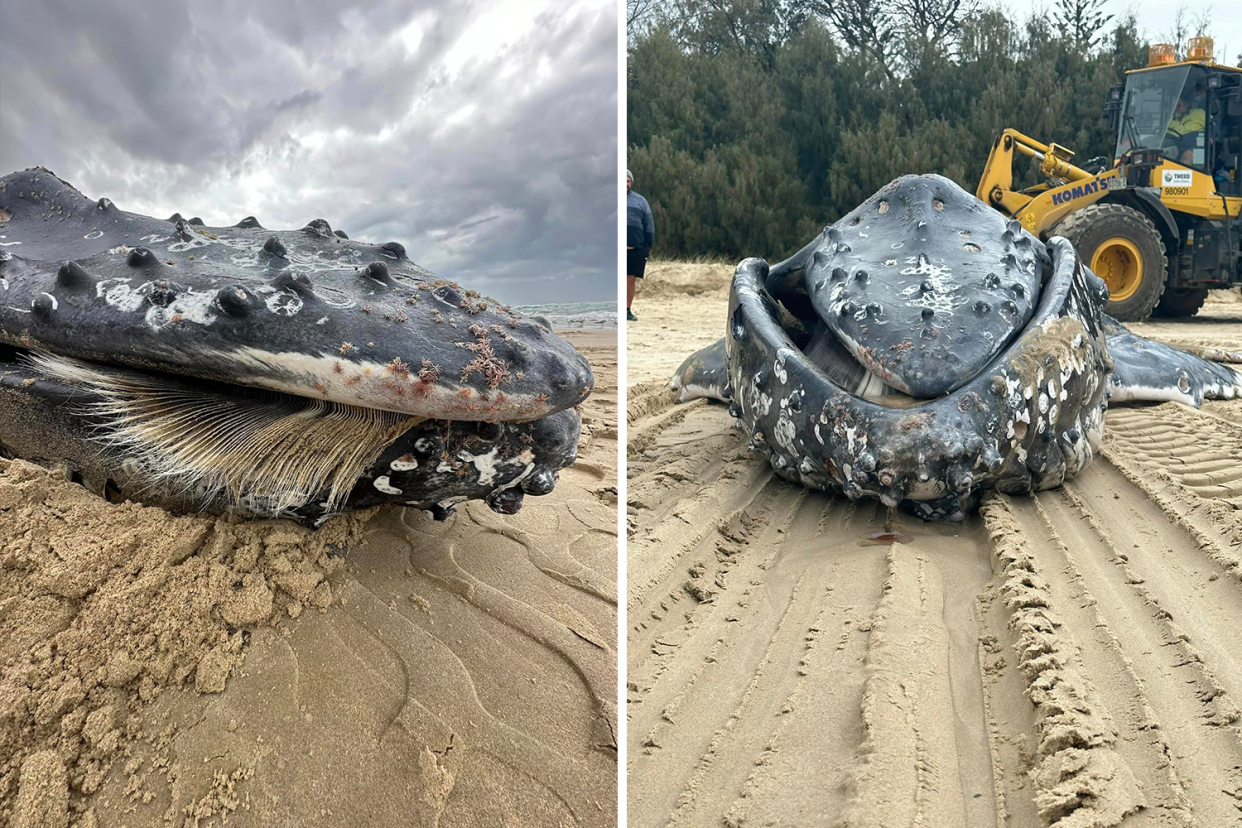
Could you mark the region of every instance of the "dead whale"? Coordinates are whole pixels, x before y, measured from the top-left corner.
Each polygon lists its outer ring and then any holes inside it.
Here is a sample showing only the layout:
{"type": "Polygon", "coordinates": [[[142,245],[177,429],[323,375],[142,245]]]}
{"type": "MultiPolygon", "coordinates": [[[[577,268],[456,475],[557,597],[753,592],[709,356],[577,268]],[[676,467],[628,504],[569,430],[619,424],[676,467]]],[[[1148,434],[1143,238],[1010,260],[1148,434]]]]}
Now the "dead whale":
{"type": "Polygon", "coordinates": [[[1242,377],[1230,368],[1136,336],[1102,312],[1108,291],[1063,238],[1041,240],[940,176],[907,176],[895,180],[823,232],[793,257],[771,268],[761,259],[744,259],[734,273],[724,339],[687,358],[669,383],[681,402],[703,396],[727,402],[754,450],[764,455],[781,476],[809,487],[901,506],[926,519],[961,520],[985,487],[1016,494],[1058,486],[1090,463],[1102,437],[1109,400],[1176,400],[1196,407],[1206,398],[1229,398],[1242,393],[1242,377]]]}
{"type": "Polygon", "coordinates": [[[418,267],[396,241],[380,245],[354,242],[319,218],[299,230],[271,231],[250,216],[229,227],[209,227],[177,215],[161,220],[121,210],[105,198],[91,200],[47,170],[37,168],[0,177],[0,454],[59,468],[98,494],[185,510],[290,518],[313,526],[340,512],[395,502],[424,508],[442,519],[460,502],[481,497],[497,512],[515,513],[525,494],[546,495],[576,455],[581,420],[575,408],[591,392],[594,380],[586,360],[545,325],[418,267]]]}

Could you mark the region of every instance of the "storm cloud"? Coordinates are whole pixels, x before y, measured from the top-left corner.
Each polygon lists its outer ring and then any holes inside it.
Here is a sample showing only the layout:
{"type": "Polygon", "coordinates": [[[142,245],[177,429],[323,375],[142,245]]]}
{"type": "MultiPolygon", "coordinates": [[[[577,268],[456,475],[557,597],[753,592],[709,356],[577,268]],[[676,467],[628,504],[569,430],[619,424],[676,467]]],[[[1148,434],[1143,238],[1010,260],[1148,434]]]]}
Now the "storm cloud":
{"type": "Polygon", "coordinates": [[[415,263],[510,303],[606,300],[615,297],[617,194],[617,5],[614,0],[579,2],[450,2],[287,0],[193,3],[182,0],[45,0],[35,3],[0,0],[0,174],[37,165],[47,167],[92,198],[109,197],[122,209],[163,217],[175,212],[201,216],[208,225],[230,225],[252,213],[268,228],[297,228],[318,217],[367,242],[400,241],[415,263]]]}

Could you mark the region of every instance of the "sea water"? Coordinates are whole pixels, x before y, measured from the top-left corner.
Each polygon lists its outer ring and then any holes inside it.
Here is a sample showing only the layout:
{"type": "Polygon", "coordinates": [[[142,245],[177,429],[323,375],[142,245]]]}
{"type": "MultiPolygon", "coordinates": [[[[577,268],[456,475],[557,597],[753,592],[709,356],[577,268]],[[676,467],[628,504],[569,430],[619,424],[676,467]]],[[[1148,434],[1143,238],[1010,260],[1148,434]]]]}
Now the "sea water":
{"type": "Polygon", "coordinates": [[[619,321],[616,302],[573,302],[524,305],[517,305],[512,308],[525,315],[537,315],[545,317],[554,328],[616,328],[619,321]]]}

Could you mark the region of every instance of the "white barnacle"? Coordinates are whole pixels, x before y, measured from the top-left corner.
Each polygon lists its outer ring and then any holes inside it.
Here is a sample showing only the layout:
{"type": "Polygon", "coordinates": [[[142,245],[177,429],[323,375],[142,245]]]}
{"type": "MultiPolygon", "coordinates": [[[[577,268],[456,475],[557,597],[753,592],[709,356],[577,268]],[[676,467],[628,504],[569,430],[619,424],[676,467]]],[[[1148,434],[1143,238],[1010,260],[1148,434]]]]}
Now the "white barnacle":
{"type": "Polygon", "coordinates": [[[783,347],[778,348],[774,365],[774,372],[782,384],[787,383],[786,359],[793,353],[789,349],[783,347]]]}
{"type": "Polygon", "coordinates": [[[418,460],[406,454],[409,460],[402,458],[395,459],[388,464],[391,471],[398,472],[404,472],[411,471],[418,468],[418,460]]]}
{"type": "Polygon", "coordinates": [[[782,414],[775,425],[774,432],[774,436],[778,445],[791,452],[795,452],[794,441],[796,434],[796,428],[790,419],[782,414]]]}
{"type": "Polygon", "coordinates": [[[290,316],[297,314],[303,308],[303,301],[301,297],[292,291],[277,291],[265,299],[265,304],[272,313],[290,316]]]}

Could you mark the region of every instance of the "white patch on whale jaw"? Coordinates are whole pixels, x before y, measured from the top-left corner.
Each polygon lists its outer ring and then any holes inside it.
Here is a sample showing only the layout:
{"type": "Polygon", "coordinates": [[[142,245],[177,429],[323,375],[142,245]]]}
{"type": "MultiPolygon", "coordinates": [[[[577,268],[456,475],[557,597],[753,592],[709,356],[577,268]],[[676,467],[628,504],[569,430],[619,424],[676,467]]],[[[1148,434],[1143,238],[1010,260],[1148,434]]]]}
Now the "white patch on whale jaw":
{"type": "Polygon", "coordinates": [[[266,294],[264,301],[269,311],[275,314],[286,316],[294,316],[301,310],[304,304],[302,298],[292,291],[275,289],[270,286],[256,287],[256,292],[266,294]]]}
{"type": "Polygon", "coordinates": [[[499,450],[499,446],[493,446],[488,453],[480,455],[473,455],[465,451],[459,451],[458,458],[463,461],[472,463],[478,473],[478,484],[484,486],[489,486],[494,482],[497,471],[497,464],[496,460],[499,450]]]}
{"type": "Polygon", "coordinates": [[[373,485],[378,491],[387,495],[402,495],[403,491],[391,485],[389,476],[386,475],[374,478],[373,485]]]}
{"type": "Polygon", "coordinates": [[[145,316],[145,323],[155,331],[179,323],[193,323],[203,325],[209,325],[215,321],[218,316],[214,307],[215,293],[198,293],[188,291],[180,295],[166,307],[151,305],[145,316]]]}
{"type": "Polygon", "coordinates": [[[174,243],[168,246],[167,250],[170,252],[184,252],[193,249],[206,246],[211,243],[207,238],[203,237],[196,233],[193,233],[193,237],[189,240],[174,243]]]}

